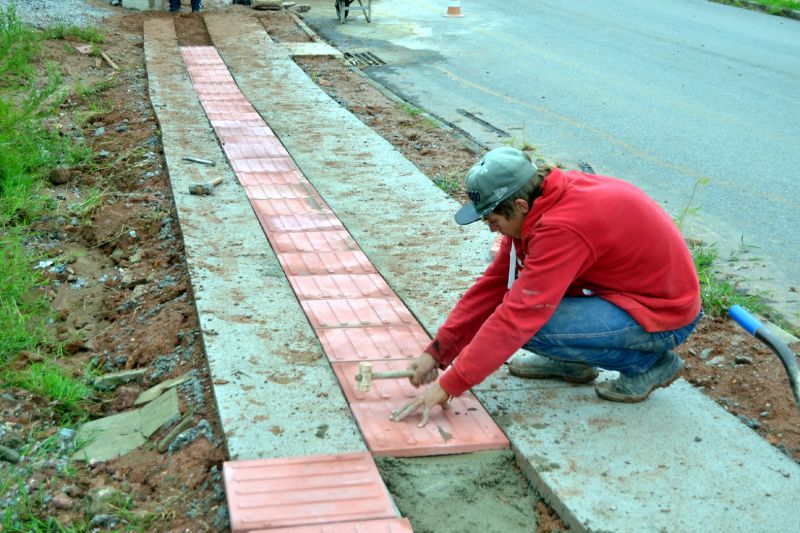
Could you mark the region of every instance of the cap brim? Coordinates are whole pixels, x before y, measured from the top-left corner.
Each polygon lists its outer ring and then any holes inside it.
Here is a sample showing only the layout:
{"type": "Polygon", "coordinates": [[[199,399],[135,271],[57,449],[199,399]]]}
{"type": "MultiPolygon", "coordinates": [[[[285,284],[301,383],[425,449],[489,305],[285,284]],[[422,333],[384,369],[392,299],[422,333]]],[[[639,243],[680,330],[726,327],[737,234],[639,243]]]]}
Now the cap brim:
{"type": "Polygon", "coordinates": [[[481,218],[481,214],[476,211],[474,203],[471,201],[462,206],[459,210],[455,215],[455,221],[460,225],[467,225],[479,220],[481,218]]]}

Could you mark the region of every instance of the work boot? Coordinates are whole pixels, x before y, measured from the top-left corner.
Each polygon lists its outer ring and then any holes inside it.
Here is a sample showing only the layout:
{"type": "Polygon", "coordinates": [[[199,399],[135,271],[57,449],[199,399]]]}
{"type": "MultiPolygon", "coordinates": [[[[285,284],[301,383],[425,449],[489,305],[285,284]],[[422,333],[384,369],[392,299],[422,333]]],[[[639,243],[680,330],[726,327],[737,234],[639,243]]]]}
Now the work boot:
{"type": "Polygon", "coordinates": [[[610,401],[632,403],[640,402],[646,399],[653,390],[660,387],[665,387],[672,383],[678,376],[683,364],[682,360],[671,351],[665,351],[652,368],[641,374],[632,376],[623,374],[617,379],[597,384],[594,389],[600,397],[610,401]]]}
{"type": "Polygon", "coordinates": [[[595,367],[582,363],[561,361],[531,353],[515,355],[509,363],[509,372],[518,377],[533,379],[558,378],[571,383],[587,383],[595,379],[599,373],[595,367]]]}

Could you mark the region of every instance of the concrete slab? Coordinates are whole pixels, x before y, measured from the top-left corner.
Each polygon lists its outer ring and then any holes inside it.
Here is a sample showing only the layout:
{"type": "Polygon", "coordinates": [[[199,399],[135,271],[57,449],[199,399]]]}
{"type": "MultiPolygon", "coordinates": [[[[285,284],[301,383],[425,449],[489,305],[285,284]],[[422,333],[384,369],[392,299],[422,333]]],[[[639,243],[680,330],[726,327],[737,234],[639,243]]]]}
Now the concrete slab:
{"type": "Polygon", "coordinates": [[[148,19],[145,23],[145,50],[151,99],[160,123],[166,159],[183,237],[197,310],[229,455],[232,459],[300,456],[366,450],[335,377],[255,217],[247,198],[230,168],[194,92],[178,49],[172,19],[148,19]],[[189,183],[206,182],[219,176],[224,179],[211,196],[194,196],[187,193],[189,183]],[[181,159],[189,155],[217,162],[215,166],[198,165],[181,159]]]}
{"type": "Polygon", "coordinates": [[[174,422],[180,418],[180,412],[177,391],[173,388],[144,407],[85,423],[79,429],[76,436],[77,441],[89,443],[73,454],[74,459],[87,461],[91,460],[106,461],[123,455],[146,443],[149,437],[161,427],[174,422]]]}
{"type": "Polygon", "coordinates": [[[760,530],[785,531],[796,529],[798,514],[793,503],[800,490],[800,467],[683,380],[656,392],[643,404],[615,404],[598,399],[591,386],[554,385],[543,387],[534,382],[512,379],[513,388],[477,394],[509,437],[523,467],[566,522],[576,525],[579,530],[624,532],[659,531],[737,531],[760,530]]]}

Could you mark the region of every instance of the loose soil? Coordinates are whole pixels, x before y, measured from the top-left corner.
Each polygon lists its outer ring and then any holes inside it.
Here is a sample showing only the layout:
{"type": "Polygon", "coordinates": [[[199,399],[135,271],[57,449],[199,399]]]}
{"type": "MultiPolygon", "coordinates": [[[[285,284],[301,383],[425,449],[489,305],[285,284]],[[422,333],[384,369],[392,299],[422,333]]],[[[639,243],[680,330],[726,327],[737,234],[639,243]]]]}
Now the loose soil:
{"type": "MultiPolygon", "coordinates": [[[[118,72],[91,56],[78,53],[64,41],[44,42],[45,61],[57,64],[66,84],[104,84],[96,95],[71,95],[47,126],[90,147],[97,156],[91,163],[61,171],[43,191],[57,205],[57,212],[35,223],[39,236],[28,244],[33,251],[55,262],[43,271],[50,283],[44,292],[57,316],[52,326],[53,337],[64,344],[65,354],[58,363],[80,378],[90,364],[104,372],[147,367],[145,379],[110,392],[98,391],[85,403],[92,419],[129,409],[140,390],[169,378],[191,372],[192,380],[181,388],[184,414],[192,410],[195,426],[207,420],[212,432],[171,453],[159,454],[152,445],[105,463],[79,464],[72,472],[53,460],[0,466],[0,479],[13,468],[30,470],[29,484],[46,496],[34,513],[83,530],[89,521],[82,510],[89,492],[96,487],[114,487],[132,498],[128,511],[115,513],[129,527],[171,531],[225,530],[228,526],[220,469],[225,453],[214,403],[157,124],[148,97],[142,43],[142,22],[145,18],[171,16],[163,13],[135,13],[118,9],[118,14],[102,23],[106,40],[100,47],[122,67],[118,72]]],[[[683,376],[789,456],[800,459],[800,415],[790,393],[786,376],[777,357],[727,319],[703,318],[696,333],[678,350],[687,363],[683,376]]],[[[456,199],[464,200],[461,178],[482,151],[462,135],[383,94],[360,72],[334,59],[305,58],[297,62],[332,97],[393,144],[421,170],[456,199]]],[[[41,442],[59,431],[58,406],[18,388],[0,394],[0,443],[19,450],[25,442],[41,442]]],[[[420,478],[420,468],[405,469],[419,461],[382,460],[385,471],[403,471],[389,484],[403,513],[419,518],[418,530],[439,531],[433,521],[455,501],[463,511],[463,497],[454,481],[441,489],[453,491],[441,505],[429,505],[434,482],[420,478]],[[427,524],[420,500],[436,513],[427,524]]],[[[258,16],[275,41],[304,42],[310,38],[287,12],[257,12],[242,6],[229,7],[258,16]]],[[[210,45],[201,14],[174,17],[181,45],[210,45]]],[[[565,528],[554,512],[540,502],[535,509],[516,509],[510,489],[499,503],[512,509],[522,519],[535,511],[541,532],[565,528]]],[[[508,461],[502,454],[483,463],[485,470],[460,469],[462,473],[490,479],[497,460],[508,461]]],[[[48,354],[25,352],[13,364],[20,370],[48,354]]],[[[429,469],[434,478],[453,475],[438,467],[429,469]]],[[[0,494],[0,507],[15,493],[0,494]]],[[[481,521],[494,511],[488,510],[474,518],[481,521]]],[[[107,7],[102,0],[86,0],[90,4],[107,7]]],[[[167,432],[167,428],[153,436],[153,444],[167,432]]],[[[503,531],[526,530],[510,524],[503,531]]],[[[499,530],[478,525],[475,530],[499,530]]]]}

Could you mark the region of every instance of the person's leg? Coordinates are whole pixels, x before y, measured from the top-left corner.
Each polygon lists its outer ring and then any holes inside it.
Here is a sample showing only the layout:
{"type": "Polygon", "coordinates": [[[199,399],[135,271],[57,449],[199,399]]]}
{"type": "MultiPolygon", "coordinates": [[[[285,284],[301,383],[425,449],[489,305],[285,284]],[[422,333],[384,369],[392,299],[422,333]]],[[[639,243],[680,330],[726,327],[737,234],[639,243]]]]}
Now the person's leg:
{"type": "Polygon", "coordinates": [[[201,8],[201,0],[191,0],[191,6],[192,12],[199,12],[201,8]]]}
{"type": "MultiPolygon", "coordinates": [[[[697,319],[685,327],[672,331],[650,333],[643,330],[630,315],[618,307],[598,297],[585,298],[564,298],[547,324],[523,347],[536,354],[513,357],[508,368],[512,374],[528,378],[557,377],[575,382],[589,382],[597,375],[595,367],[619,371],[624,379],[629,376],[648,377],[648,372],[655,367],[667,369],[650,378],[660,378],[661,374],[672,370],[677,359],[678,366],[669,377],[673,379],[680,367],[680,361],[670,350],[685,341],[696,325],[697,319]],[[668,351],[672,356],[664,356],[668,351]]],[[[634,390],[622,391],[619,401],[639,401],[648,395],[651,390],[633,396],[634,390]]],[[[604,385],[597,393],[608,399],[614,395],[613,391],[603,395],[608,386],[604,385]]]]}
{"type": "Polygon", "coordinates": [[[170,12],[179,12],[181,8],[181,0],[170,0],[170,12]]]}

